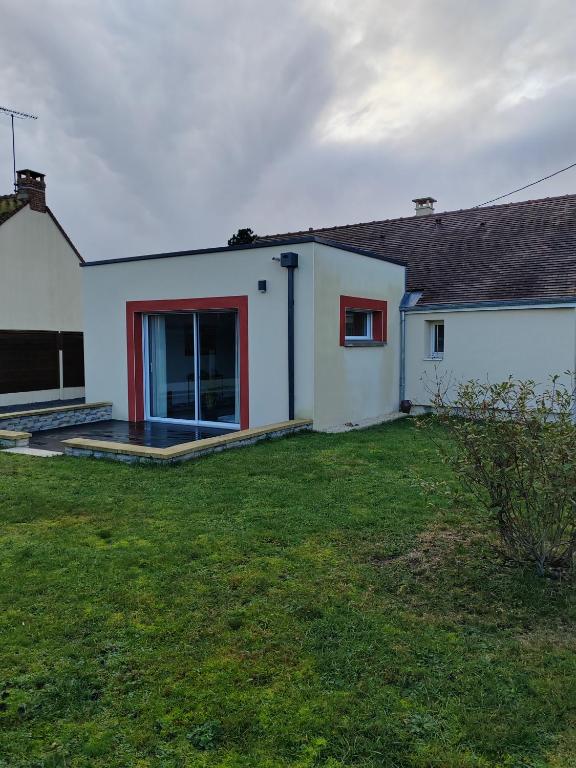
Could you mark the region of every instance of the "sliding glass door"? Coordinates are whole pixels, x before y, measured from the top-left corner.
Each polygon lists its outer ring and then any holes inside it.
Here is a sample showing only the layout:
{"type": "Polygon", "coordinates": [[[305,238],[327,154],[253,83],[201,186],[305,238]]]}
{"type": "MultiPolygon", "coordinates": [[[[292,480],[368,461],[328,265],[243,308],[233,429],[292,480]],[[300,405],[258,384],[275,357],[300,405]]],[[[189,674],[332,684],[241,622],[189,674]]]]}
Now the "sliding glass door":
{"type": "Polygon", "coordinates": [[[237,312],[227,310],[184,313],[149,315],[144,317],[144,333],[146,408],[147,419],[188,422],[210,426],[237,428],[239,424],[239,388],[237,312]]]}

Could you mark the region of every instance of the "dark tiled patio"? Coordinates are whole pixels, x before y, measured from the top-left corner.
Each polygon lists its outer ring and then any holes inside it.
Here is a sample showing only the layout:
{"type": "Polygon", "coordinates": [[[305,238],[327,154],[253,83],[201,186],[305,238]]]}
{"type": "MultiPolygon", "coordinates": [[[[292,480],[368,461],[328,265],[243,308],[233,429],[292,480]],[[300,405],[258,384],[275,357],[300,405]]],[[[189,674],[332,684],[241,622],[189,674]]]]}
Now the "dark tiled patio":
{"type": "Polygon", "coordinates": [[[30,440],[30,447],[54,451],[64,451],[64,446],[61,441],[72,438],[81,437],[97,440],[108,441],[160,448],[173,446],[178,444],[227,434],[232,430],[226,429],[210,428],[152,422],[144,422],[136,424],[117,420],[105,421],[36,432],[30,440]]]}

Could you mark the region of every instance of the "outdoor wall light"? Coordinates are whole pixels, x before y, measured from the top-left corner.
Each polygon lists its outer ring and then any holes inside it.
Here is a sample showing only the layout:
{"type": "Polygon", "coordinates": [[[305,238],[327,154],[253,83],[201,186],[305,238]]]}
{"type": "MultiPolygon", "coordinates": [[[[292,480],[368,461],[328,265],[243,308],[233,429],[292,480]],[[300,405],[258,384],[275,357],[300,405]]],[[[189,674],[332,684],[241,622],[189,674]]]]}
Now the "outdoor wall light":
{"type": "Polygon", "coordinates": [[[265,280],[259,280],[258,283],[258,289],[260,293],[266,293],[267,289],[267,281],[265,280]]]}

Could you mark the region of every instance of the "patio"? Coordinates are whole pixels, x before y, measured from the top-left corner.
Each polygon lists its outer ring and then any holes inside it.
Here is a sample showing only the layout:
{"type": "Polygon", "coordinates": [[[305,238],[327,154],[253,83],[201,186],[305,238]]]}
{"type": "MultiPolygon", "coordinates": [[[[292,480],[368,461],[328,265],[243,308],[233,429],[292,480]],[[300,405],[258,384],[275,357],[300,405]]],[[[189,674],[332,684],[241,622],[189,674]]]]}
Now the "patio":
{"type": "Polygon", "coordinates": [[[46,450],[64,452],[65,448],[63,441],[75,438],[84,438],[93,440],[156,448],[166,448],[179,444],[228,434],[231,430],[151,422],[132,423],[118,420],[108,420],[104,421],[35,432],[30,439],[29,443],[30,447],[46,450]]]}

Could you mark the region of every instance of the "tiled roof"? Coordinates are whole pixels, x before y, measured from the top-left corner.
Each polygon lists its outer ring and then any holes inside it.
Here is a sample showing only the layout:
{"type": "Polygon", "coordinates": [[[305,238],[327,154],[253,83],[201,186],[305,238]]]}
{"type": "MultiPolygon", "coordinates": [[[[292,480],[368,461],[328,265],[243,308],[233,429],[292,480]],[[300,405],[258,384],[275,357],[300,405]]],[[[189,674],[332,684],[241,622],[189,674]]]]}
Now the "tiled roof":
{"type": "Polygon", "coordinates": [[[378,255],[403,260],[407,263],[407,290],[423,290],[423,296],[419,303],[463,303],[481,301],[507,301],[525,299],[576,298],[576,194],[493,206],[311,230],[303,232],[269,236],[259,241],[306,235],[316,235],[331,241],[370,251],[378,255]]]}
{"type": "Polygon", "coordinates": [[[25,205],[26,203],[19,201],[15,195],[5,195],[0,197],[0,226],[25,205]]]}

